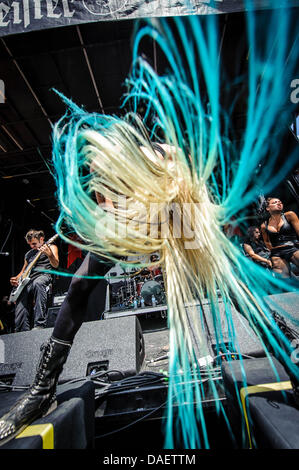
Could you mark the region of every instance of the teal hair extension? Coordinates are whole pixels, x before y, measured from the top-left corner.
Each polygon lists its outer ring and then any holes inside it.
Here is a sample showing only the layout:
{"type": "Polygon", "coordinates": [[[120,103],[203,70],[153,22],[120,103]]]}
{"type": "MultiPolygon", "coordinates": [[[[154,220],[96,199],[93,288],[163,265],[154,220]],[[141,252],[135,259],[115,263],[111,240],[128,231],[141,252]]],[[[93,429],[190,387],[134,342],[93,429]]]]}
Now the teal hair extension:
{"type": "MultiPolygon", "coordinates": [[[[219,51],[220,40],[216,16],[142,20],[135,29],[132,72],[127,80],[127,90],[122,105],[133,110],[124,118],[86,112],[61,95],[69,109],[53,130],[53,159],[60,213],[56,228],[64,240],[69,240],[61,228],[66,226],[75,231],[82,241],[72,243],[115,262],[120,256],[147,255],[158,251],[165,272],[170,343],[168,400],[165,423],[165,447],[169,449],[179,447],[189,449],[210,448],[204,404],[208,395],[214,396],[217,412],[231,428],[216,385],[221,373],[217,356],[225,357],[229,365],[237,356],[243,365],[243,380],[246,387],[245,359],[242,355],[234,321],[234,311],[238,310],[241,319],[248,322],[251,334],[256,337],[274,369],[273,354],[277,357],[293,377],[299,378],[298,365],[291,360],[292,349],[288,339],[273,320],[271,309],[264,298],[270,294],[286,292],[298,292],[298,284],[278,277],[246,258],[238,245],[232,243],[224,233],[224,227],[232,219],[246,221],[248,207],[256,201],[261,187],[268,193],[284,177],[295,162],[295,155],[289,155],[278,173],[274,173],[281,144],[293,107],[286,93],[299,56],[290,36],[290,11],[286,8],[274,8],[268,11],[267,18],[248,8],[246,19],[249,51],[247,85],[246,122],[242,137],[236,144],[229,136],[229,125],[236,97],[226,109],[222,109],[222,93],[230,87],[223,84],[224,73],[219,51]],[[210,319],[217,339],[214,359],[203,367],[195,353],[190,334],[190,321],[194,327],[194,333],[203,359],[210,355],[206,338],[203,299],[208,299],[210,319]],[[164,72],[157,73],[142,56],[142,43],[149,38],[154,40],[167,65],[164,72]],[[187,231],[176,237],[174,221],[165,217],[170,206],[178,211],[183,207],[187,231]],[[161,144],[166,144],[170,150],[163,161],[156,156],[150,140],[158,136],[161,144]],[[113,208],[102,207],[93,198],[95,192],[112,201],[113,208]],[[145,106],[143,123],[136,114],[140,103],[145,106]],[[159,230],[153,234],[150,230],[159,224],[153,221],[160,220],[159,230]],[[152,128],[148,121],[153,115],[155,119],[152,128]],[[229,337],[228,345],[224,338],[227,333],[229,337]]],[[[246,424],[243,419],[243,445],[248,446],[246,424]]],[[[275,303],[272,307],[286,319],[288,315],[275,303]]],[[[124,265],[143,266],[147,263],[123,261],[124,265]]],[[[237,398],[241,410],[241,399],[237,398]]]]}

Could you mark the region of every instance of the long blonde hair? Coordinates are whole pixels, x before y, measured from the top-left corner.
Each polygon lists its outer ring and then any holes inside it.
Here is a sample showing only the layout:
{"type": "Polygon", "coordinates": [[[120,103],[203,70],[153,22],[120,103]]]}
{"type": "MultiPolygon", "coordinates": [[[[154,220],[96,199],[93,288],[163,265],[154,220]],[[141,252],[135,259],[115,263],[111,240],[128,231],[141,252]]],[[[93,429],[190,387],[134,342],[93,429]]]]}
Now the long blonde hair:
{"type": "MultiPolygon", "coordinates": [[[[169,384],[166,427],[166,447],[174,447],[176,430],[183,439],[183,445],[188,448],[209,447],[203,408],[204,394],[203,385],[208,379],[214,397],[219,398],[215,384],[215,357],[222,352],[230,361],[232,351],[242,359],[233,319],[235,310],[249,321],[252,336],[258,339],[267,356],[270,348],[277,353],[294,375],[299,374],[287,351],[288,341],[273,321],[264,297],[275,289],[291,289],[283,280],[275,279],[265,270],[243,256],[240,249],[225,236],[223,228],[231,218],[252,201],[256,194],[251,186],[254,170],[266,153],[268,133],[260,130],[271,129],[280,112],[277,94],[284,82],[282,59],[286,51],[280,51],[281,44],[275,44],[281,53],[274,56],[273,68],[277,71],[261,83],[259,95],[250,101],[249,114],[243,145],[233,162],[231,153],[225,151],[220,130],[219,80],[215,42],[205,40],[198,18],[194,17],[185,20],[175,19],[191,72],[195,70],[198,62],[202,62],[211,108],[210,116],[202,101],[198,85],[192,73],[192,85],[188,84],[178,51],[165,19],[146,26],[136,37],[133,73],[129,81],[131,89],[124,101],[145,99],[150,109],[155,111],[164,141],[170,147],[164,159],[159,158],[149,139],[146,128],[134,112],[125,118],[87,113],[65,98],[70,110],[55,126],[53,154],[57,184],[57,195],[61,212],[56,229],[65,240],[68,236],[61,229],[62,224],[71,226],[83,241],[83,248],[109,259],[139,255],[149,256],[154,252],[159,252],[165,275],[170,343],[169,368],[169,384]],[[172,73],[161,78],[138,54],[138,46],[143,35],[149,35],[157,41],[169,61],[172,73]],[[202,299],[207,299],[210,307],[209,313],[217,339],[216,351],[211,352],[202,299]],[[110,210],[96,203],[93,196],[95,191],[114,203],[110,210]],[[210,357],[212,362],[207,361],[203,372],[199,359],[210,357]],[[178,405],[178,419],[173,419],[173,404],[178,405]],[[229,335],[229,347],[224,338],[224,329],[229,335]],[[195,353],[194,336],[198,346],[200,357],[195,353]],[[255,134],[257,127],[259,131],[258,140],[255,134]]],[[[279,13],[274,24],[282,32],[286,26],[279,13]]],[[[275,160],[272,153],[264,174],[273,168],[275,160]]],[[[226,415],[221,403],[217,402],[218,411],[226,415]]],[[[211,35],[215,26],[212,18],[209,24],[211,35]]],[[[259,71],[253,66],[251,72],[255,78],[259,71]]]]}

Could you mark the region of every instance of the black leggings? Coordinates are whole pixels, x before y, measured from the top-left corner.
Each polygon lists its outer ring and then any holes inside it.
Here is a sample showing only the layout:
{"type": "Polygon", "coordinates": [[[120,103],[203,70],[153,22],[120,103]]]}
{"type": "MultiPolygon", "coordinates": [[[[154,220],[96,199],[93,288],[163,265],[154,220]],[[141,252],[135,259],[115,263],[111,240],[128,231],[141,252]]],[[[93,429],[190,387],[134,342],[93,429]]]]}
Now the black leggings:
{"type": "MultiPolygon", "coordinates": [[[[104,279],[87,279],[74,276],[69,287],[67,295],[59,311],[55,324],[53,332],[53,337],[69,342],[72,342],[76,334],[84,320],[89,296],[97,284],[104,283],[107,285],[107,281],[104,279]]],[[[89,253],[75,274],[81,276],[90,276],[97,275],[104,276],[113,264],[100,262],[100,258],[93,254],[89,253]]]]}

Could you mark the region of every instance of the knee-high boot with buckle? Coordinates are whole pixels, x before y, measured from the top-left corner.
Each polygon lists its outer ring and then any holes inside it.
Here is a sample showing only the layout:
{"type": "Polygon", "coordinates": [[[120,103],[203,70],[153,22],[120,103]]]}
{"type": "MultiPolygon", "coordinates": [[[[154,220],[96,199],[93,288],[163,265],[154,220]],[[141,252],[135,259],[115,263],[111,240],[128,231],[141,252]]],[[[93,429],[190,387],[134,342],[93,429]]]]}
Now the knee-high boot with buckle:
{"type": "Polygon", "coordinates": [[[67,359],[71,347],[70,343],[51,337],[41,348],[42,351],[34,382],[29,389],[4,416],[0,418],[0,446],[17,435],[26,427],[36,419],[47,414],[57,406],[56,401],[56,389],[59,376],[67,359]]]}

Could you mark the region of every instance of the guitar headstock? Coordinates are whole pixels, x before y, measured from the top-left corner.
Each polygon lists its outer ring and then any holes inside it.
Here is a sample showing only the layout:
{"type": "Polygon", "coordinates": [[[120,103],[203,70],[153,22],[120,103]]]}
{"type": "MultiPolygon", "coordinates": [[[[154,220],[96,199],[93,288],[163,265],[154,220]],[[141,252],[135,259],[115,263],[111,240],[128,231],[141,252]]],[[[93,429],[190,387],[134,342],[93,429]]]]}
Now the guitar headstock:
{"type": "Polygon", "coordinates": [[[50,238],[46,243],[48,245],[49,245],[55,241],[59,236],[60,235],[56,234],[50,238]]]}

